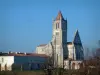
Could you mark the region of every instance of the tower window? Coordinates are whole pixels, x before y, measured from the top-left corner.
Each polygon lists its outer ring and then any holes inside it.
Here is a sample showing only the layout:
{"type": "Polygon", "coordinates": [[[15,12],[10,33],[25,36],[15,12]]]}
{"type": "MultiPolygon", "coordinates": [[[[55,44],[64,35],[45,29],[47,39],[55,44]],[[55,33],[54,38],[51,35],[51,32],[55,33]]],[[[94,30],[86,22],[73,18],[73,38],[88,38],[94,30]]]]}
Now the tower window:
{"type": "Polygon", "coordinates": [[[59,29],[59,22],[57,26],[58,26],[59,29]]]}
{"type": "Polygon", "coordinates": [[[56,30],[57,28],[57,22],[56,24],[56,30]]]}
{"type": "Polygon", "coordinates": [[[56,29],[60,28],[59,27],[59,23],[56,23],[56,29]]]}

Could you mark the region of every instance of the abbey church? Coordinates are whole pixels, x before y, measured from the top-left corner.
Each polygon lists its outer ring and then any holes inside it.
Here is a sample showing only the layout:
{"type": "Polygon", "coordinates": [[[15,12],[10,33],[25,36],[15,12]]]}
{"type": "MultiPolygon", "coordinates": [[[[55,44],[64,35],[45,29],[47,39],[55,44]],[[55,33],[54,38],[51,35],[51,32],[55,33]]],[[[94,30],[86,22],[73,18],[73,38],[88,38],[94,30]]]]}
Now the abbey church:
{"type": "MultiPolygon", "coordinates": [[[[52,37],[51,41],[48,42],[48,44],[42,44],[36,47],[36,53],[41,54],[45,54],[49,56],[55,55],[54,56],[54,63],[55,67],[56,65],[60,67],[63,67],[65,63],[67,65],[68,65],[69,59],[73,61],[72,62],[74,62],[74,66],[76,62],[76,64],[81,63],[84,58],[83,48],[81,40],[79,34],[78,30],[76,30],[74,37],[72,41],[73,42],[68,42],[67,37],[68,36],[67,33],[67,19],[64,19],[63,15],[62,15],[61,11],[59,11],[57,16],[53,21],[53,26],[52,24],[53,28],[52,33],[52,37]]],[[[72,63],[71,64],[73,65],[73,63],[72,63]]]]}

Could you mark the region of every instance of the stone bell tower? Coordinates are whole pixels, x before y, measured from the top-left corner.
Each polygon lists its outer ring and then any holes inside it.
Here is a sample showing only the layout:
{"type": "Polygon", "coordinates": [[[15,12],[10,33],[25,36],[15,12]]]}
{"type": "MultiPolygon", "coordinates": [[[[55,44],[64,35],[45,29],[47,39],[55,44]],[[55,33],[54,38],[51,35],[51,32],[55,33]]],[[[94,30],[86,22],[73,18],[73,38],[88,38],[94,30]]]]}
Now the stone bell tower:
{"type": "Polygon", "coordinates": [[[61,11],[59,11],[57,16],[55,20],[53,20],[53,35],[52,39],[54,48],[55,62],[55,64],[58,64],[55,66],[63,67],[63,61],[66,57],[67,59],[67,50],[66,46],[67,38],[67,20],[64,19],[62,15],[61,11]]]}

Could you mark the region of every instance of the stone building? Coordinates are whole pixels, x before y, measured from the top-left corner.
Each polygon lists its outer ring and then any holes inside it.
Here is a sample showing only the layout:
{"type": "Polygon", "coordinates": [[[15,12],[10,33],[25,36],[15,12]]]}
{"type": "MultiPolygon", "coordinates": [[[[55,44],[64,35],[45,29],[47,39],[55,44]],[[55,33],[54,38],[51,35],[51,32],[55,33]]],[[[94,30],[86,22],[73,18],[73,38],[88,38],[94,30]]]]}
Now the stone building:
{"type": "Polygon", "coordinates": [[[72,42],[68,42],[67,37],[67,19],[64,19],[63,15],[62,15],[61,11],[59,11],[57,16],[53,21],[53,26],[52,37],[51,41],[47,44],[43,44],[36,47],[36,53],[41,54],[45,54],[49,56],[52,56],[54,53],[54,64],[56,68],[56,66],[61,67],[63,67],[66,60],[68,61],[69,59],[79,62],[77,61],[82,61],[84,58],[83,49],[81,41],[78,30],[75,32],[75,34],[74,38],[72,42]]]}

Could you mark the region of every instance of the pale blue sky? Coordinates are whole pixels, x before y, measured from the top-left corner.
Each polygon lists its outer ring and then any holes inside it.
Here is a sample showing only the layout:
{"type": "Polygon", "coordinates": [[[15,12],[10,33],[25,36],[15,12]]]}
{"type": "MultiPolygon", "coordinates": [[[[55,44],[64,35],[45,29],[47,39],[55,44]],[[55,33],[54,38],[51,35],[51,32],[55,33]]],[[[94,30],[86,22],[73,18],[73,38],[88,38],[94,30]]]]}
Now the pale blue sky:
{"type": "Polygon", "coordinates": [[[0,51],[17,51],[26,52],[30,52],[34,51],[37,45],[42,44],[48,43],[51,39],[52,35],[52,19],[56,17],[58,13],[58,12],[60,9],[62,13],[65,19],[66,17],[68,21],[68,40],[71,41],[72,41],[74,36],[74,32],[78,29],[80,34],[81,39],[83,43],[83,46],[93,47],[97,46],[97,42],[100,38],[100,0],[0,0],[0,51]]]}

